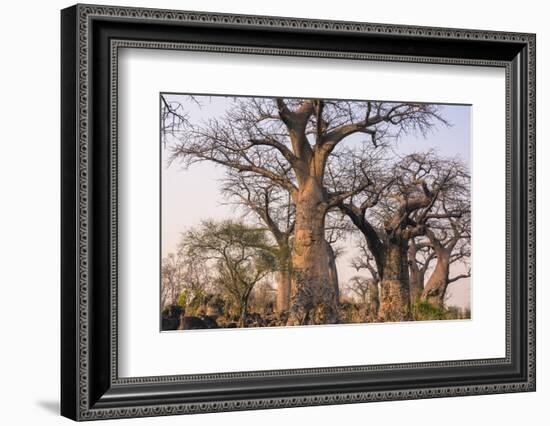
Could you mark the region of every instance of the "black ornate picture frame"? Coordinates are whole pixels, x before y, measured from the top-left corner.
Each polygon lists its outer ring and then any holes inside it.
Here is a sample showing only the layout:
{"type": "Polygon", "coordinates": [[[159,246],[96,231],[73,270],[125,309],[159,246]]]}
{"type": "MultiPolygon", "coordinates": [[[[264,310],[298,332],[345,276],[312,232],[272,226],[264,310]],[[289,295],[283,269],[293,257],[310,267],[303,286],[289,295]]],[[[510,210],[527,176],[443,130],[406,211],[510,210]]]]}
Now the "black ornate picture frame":
{"type": "Polygon", "coordinates": [[[76,5],[61,12],[62,86],[62,267],[61,300],[62,339],[61,414],[75,420],[87,420],[363,402],[530,391],[535,391],[535,35],[518,33],[221,14],[87,5],[76,5]],[[506,71],[506,177],[506,218],[506,354],[505,358],[359,366],[328,366],[321,368],[149,377],[120,378],[118,374],[117,279],[117,125],[118,49],[123,47],[271,55],[499,67],[506,71]]]}

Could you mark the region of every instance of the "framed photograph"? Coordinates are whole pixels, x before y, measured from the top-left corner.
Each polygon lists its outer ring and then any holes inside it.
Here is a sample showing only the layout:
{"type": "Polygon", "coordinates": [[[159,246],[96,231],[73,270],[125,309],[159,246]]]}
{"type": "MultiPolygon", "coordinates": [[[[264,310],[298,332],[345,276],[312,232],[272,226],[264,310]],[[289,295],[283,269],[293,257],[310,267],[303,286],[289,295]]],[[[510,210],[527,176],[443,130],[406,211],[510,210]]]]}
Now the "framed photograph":
{"type": "Polygon", "coordinates": [[[76,5],[61,11],[62,43],[62,369],[61,412],[73,420],[133,417],[529,391],[535,391],[535,35],[502,32],[115,7],[76,5]]]}

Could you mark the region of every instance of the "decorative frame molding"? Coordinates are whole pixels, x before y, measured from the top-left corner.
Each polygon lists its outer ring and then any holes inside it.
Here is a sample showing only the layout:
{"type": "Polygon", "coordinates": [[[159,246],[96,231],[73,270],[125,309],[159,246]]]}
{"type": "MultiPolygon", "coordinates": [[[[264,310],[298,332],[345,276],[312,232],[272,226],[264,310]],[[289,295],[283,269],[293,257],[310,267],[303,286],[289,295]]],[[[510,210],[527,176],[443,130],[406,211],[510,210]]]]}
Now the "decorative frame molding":
{"type": "Polygon", "coordinates": [[[81,5],[77,5],[62,11],[62,260],[62,414],[76,420],[81,420],[299,406],[527,391],[535,391],[535,36],[531,34],[255,16],[81,5]],[[506,68],[507,160],[506,358],[495,359],[253,372],[134,378],[119,378],[117,371],[117,125],[117,89],[118,49],[123,47],[229,52],[242,54],[291,55],[361,60],[436,63],[501,67],[506,68]],[[332,40],[337,49],[290,45],[285,35],[292,36],[314,34],[332,40]],[[482,367],[494,375],[463,385],[452,384],[452,371],[473,371],[482,367]],[[213,43],[200,29],[214,27],[235,35],[236,44],[213,43]],[[406,379],[409,371],[425,371],[433,375],[433,386],[412,386],[406,379]],[[213,391],[232,379],[248,380],[251,386],[234,395],[213,391]],[[167,397],[166,389],[197,387],[197,396],[167,397]],[[372,40],[369,51],[346,50],[345,41],[372,40]],[[388,44],[419,45],[419,55],[406,55],[388,44]],[[326,392],[334,376],[349,378],[349,384],[336,391],[326,392]],[[246,33],[266,34],[268,46],[250,45],[246,33]],[[297,391],[288,380],[298,377],[312,382],[311,390],[297,391]],[[395,381],[378,388],[374,382],[381,372],[395,381]],[[187,40],[177,39],[172,28],[188,29],[187,40]],[[510,380],[497,379],[493,370],[501,370],[510,380]],[[442,56],[440,45],[450,49],[450,56],[442,56]],[[126,29],[129,23],[139,24],[140,30],[126,29]],[[139,38],[145,33],[159,40],[139,38]],[[259,387],[264,393],[251,392],[259,387]]]}

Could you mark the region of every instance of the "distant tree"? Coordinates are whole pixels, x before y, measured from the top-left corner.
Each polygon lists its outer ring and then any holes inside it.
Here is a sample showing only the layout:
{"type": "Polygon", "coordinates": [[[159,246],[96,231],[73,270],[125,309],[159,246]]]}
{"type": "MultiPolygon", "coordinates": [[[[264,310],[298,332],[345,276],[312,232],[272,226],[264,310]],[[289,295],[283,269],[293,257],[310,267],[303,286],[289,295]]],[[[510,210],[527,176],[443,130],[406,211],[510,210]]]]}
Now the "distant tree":
{"type": "Polygon", "coordinates": [[[262,315],[266,316],[273,313],[277,299],[277,291],[273,287],[271,281],[266,279],[256,285],[251,295],[251,301],[252,301],[249,305],[257,312],[262,315]]]}
{"type": "Polygon", "coordinates": [[[414,303],[420,299],[423,293],[426,274],[436,256],[436,252],[432,248],[430,243],[421,238],[412,238],[409,243],[408,257],[409,273],[410,294],[411,302],[414,303]]]}
{"type": "Polygon", "coordinates": [[[276,258],[263,229],[251,227],[243,223],[226,220],[221,222],[205,221],[197,228],[187,231],[184,235],[180,245],[182,251],[188,256],[193,257],[211,265],[215,268],[217,274],[216,281],[220,288],[229,295],[237,307],[240,327],[245,327],[250,295],[255,285],[267,277],[276,267],[276,258]]]}
{"type": "Polygon", "coordinates": [[[367,271],[372,279],[378,283],[380,281],[380,277],[376,265],[375,260],[364,238],[359,238],[356,246],[359,252],[356,256],[351,259],[350,265],[357,271],[367,271]]]}
{"type": "Polygon", "coordinates": [[[448,226],[428,227],[426,231],[426,235],[433,250],[436,261],[435,267],[428,280],[422,292],[422,298],[432,304],[442,307],[445,301],[447,289],[449,284],[464,278],[469,278],[471,274],[471,270],[469,265],[464,265],[466,271],[450,277],[450,268],[453,263],[461,263],[466,259],[470,259],[470,238],[471,240],[469,206],[464,205],[460,206],[455,206],[455,212],[462,212],[454,217],[447,217],[442,224],[448,226]]]}
{"type": "Polygon", "coordinates": [[[161,266],[161,306],[163,307],[176,304],[180,293],[184,284],[184,265],[182,257],[174,253],[170,253],[166,257],[162,259],[161,266]]]}
{"type": "Polygon", "coordinates": [[[207,265],[199,258],[187,255],[180,249],[177,254],[183,259],[183,287],[180,294],[179,301],[181,306],[185,308],[188,314],[191,312],[196,313],[204,302],[205,297],[213,288],[213,279],[210,271],[207,265]]]}
{"type": "Polygon", "coordinates": [[[373,322],[377,320],[379,307],[379,290],[377,281],[373,278],[361,276],[355,276],[350,279],[348,286],[349,290],[359,298],[363,307],[363,312],[362,316],[366,322],[373,322]]]}
{"type": "Polygon", "coordinates": [[[162,281],[161,290],[161,304],[163,307],[177,304],[184,308],[188,308],[191,302],[201,303],[197,298],[203,296],[210,289],[212,282],[207,266],[198,259],[188,256],[180,250],[175,253],[170,253],[162,259],[161,266],[161,277],[162,281]]]}
{"type": "Polygon", "coordinates": [[[360,239],[358,244],[359,254],[352,259],[351,264],[358,272],[363,271],[367,271],[370,276],[353,276],[348,285],[351,291],[360,297],[366,305],[366,317],[367,321],[374,321],[378,320],[378,314],[380,306],[379,288],[380,280],[373,257],[365,243],[364,239],[360,239]]]}

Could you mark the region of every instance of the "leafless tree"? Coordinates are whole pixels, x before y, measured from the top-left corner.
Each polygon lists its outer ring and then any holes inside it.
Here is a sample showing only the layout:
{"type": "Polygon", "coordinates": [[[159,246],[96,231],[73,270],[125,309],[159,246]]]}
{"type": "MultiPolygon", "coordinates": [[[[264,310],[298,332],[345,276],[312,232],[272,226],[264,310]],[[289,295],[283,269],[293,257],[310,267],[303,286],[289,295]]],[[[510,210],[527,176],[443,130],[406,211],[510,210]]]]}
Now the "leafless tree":
{"type": "Polygon", "coordinates": [[[277,291],[273,287],[271,281],[266,279],[255,286],[253,291],[251,295],[251,301],[250,305],[253,310],[266,317],[273,313],[273,309],[277,300],[277,291]]]}
{"type": "Polygon", "coordinates": [[[468,263],[463,265],[468,271],[450,277],[450,266],[454,263],[462,263],[470,258],[470,241],[471,237],[470,228],[470,219],[469,206],[462,204],[454,206],[456,214],[445,218],[440,226],[428,226],[426,230],[426,235],[435,255],[436,261],[435,267],[428,280],[422,292],[422,298],[435,305],[440,306],[444,305],[447,289],[449,284],[464,278],[469,278],[471,274],[471,270],[468,263]]]}
{"type": "Polygon", "coordinates": [[[162,259],[161,270],[161,306],[164,307],[170,305],[176,304],[179,295],[184,285],[184,265],[183,258],[177,254],[171,253],[162,259]]]}
{"type": "Polygon", "coordinates": [[[366,277],[357,275],[350,278],[347,288],[354,297],[354,298],[358,299],[360,303],[365,304],[368,302],[369,284],[370,279],[366,277]]]}
{"type": "Polygon", "coordinates": [[[345,247],[340,244],[342,240],[346,238],[350,232],[354,230],[347,220],[346,222],[340,213],[336,214],[338,210],[330,210],[327,214],[325,220],[325,241],[328,261],[329,277],[329,281],[334,287],[334,296],[337,301],[340,301],[340,283],[336,261],[338,257],[342,255],[345,251],[345,247]]]}
{"type": "Polygon", "coordinates": [[[373,322],[377,320],[379,305],[379,293],[378,284],[376,280],[372,278],[363,276],[353,276],[348,283],[348,290],[358,298],[362,306],[361,308],[362,316],[366,322],[373,322]]]}
{"type": "Polygon", "coordinates": [[[203,296],[211,289],[212,281],[209,270],[206,264],[196,257],[188,256],[181,249],[175,253],[171,253],[162,259],[161,270],[162,285],[161,286],[161,306],[179,304],[185,309],[197,297],[203,296]],[[184,300],[180,299],[181,295],[185,295],[184,300]]]}
{"type": "Polygon", "coordinates": [[[160,97],[160,126],[161,142],[164,148],[167,146],[169,136],[175,137],[181,131],[189,124],[189,118],[188,114],[181,103],[167,100],[166,96],[161,94],[160,97]]]}
{"type": "Polygon", "coordinates": [[[366,243],[364,238],[360,238],[357,245],[360,253],[351,260],[351,266],[358,271],[368,271],[368,277],[360,276],[352,278],[348,286],[352,292],[359,295],[358,291],[365,295],[364,303],[366,304],[366,321],[372,322],[377,320],[380,305],[379,292],[380,278],[375,263],[374,259],[366,243]]]}
{"type": "Polygon", "coordinates": [[[358,272],[363,270],[368,272],[371,278],[378,282],[380,281],[380,277],[375,263],[375,260],[369,249],[365,239],[363,238],[359,238],[357,244],[357,248],[360,253],[351,260],[350,265],[358,272]]]}
{"type": "Polygon", "coordinates": [[[409,263],[412,300],[422,299],[442,308],[445,299],[446,291],[449,283],[471,276],[469,271],[450,278],[450,266],[454,264],[463,263],[463,267],[469,269],[470,249],[470,175],[467,167],[462,161],[454,160],[449,164],[453,169],[452,181],[447,186],[445,191],[441,191],[429,217],[425,222],[425,231],[424,235],[411,241],[409,247],[409,263]],[[426,283],[425,277],[428,270],[430,275],[426,283]],[[434,270],[429,269],[435,260],[434,270]]]}
{"type": "Polygon", "coordinates": [[[430,242],[417,238],[412,238],[409,243],[408,257],[409,271],[410,297],[413,303],[420,299],[424,288],[425,278],[427,272],[436,256],[435,252],[432,248],[430,242]]]}
{"type": "Polygon", "coordinates": [[[410,240],[426,233],[426,224],[431,220],[439,220],[459,215],[454,211],[440,212],[434,209],[439,198],[447,192],[454,190],[458,180],[462,179],[461,169],[457,171],[457,161],[438,158],[434,152],[409,154],[390,168],[388,173],[377,176],[378,183],[373,183],[361,193],[355,195],[340,203],[339,207],[351,220],[364,235],[369,250],[373,255],[380,280],[380,307],[379,316],[382,321],[399,321],[411,319],[408,251],[410,240]]]}
{"type": "Polygon", "coordinates": [[[212,119],[207,123],[188,125],[172,148],[172,159],[187,165],[203,161],[210,161],[241,172],[253,173],[268,179],[290,193],[296,209],[296,215],[292,259],[293,266],[291,304],[288,324],[333,323],[338,321],[338,304],[334,283],[330,282],[329,253],[325,238],[325,217],[327,212],[370,184],[366,178],[356,186],[329,191],[325,184],[325,175],[328,163],[342,141],[355,136],[374,149],[399,136],[404,132],[418,130],[425,133],[438,121],[442,121],[436,105],[407,103],[333,101],[313,99],[293,99],[239,98],[223,117],[212,119]],[[290,177],[279,173],[280,168],[292,170],[290,177]]]}

